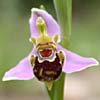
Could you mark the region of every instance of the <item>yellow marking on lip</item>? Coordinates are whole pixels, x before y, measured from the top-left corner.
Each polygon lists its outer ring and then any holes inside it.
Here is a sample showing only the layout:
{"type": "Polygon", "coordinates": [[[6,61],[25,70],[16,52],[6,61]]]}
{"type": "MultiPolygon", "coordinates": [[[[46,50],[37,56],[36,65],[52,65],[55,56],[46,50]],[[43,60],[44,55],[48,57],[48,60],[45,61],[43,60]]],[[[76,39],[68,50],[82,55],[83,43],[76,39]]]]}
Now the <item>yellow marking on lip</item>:
{"type": "Polygon", "coordinates": [[[56,51],[56,45],[54,43],[50,42],[42,44],[38,44],[36,47],[38,53],[39,51],[44,49],[46,48],[49,48],[53,50],[54,51],[56,51]]]}
{"type": "Polygon", "coordinates": [[[58,54],[60,60],[60,64],[63,65],[65,57],[64,52],[63,51],[59,51],[58,54]]]}
{"type": "Polygon", "coordinates": [[[39,43],[37,46],[42,45],[47,45],[52,44],[56,45],[56,44],[52,42],[48,42],[44,44],[39,43]]]}
{"type": "Polygon", "coordinates": [[[30,63],[32,67],[34,67],[36,58],[34,55],[31,55],[30,58],[30,63]]]}
{"type": "Polygon", "coordinates": [[[44,72],[48,75],[53,75],[51,74],[55,75],[57,73],[53,71],[46,71],[44,72]]]}
{"type": "Polygon", "coordinates": [[[43,68],[41,68],[39,74],[41,76],[42,76],[43,68]]]}

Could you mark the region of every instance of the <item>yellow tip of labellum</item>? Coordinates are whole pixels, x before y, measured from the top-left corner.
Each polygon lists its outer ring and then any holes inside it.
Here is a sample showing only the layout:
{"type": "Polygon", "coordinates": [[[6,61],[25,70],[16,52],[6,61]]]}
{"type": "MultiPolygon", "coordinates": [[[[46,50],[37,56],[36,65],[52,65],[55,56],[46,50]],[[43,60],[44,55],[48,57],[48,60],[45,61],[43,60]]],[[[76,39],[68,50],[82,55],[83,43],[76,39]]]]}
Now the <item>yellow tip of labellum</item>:
{"type": "Polygon", "coordinates": [[[52,80],[51,82],[46,82],[47,87],[49,91],[51,91],[53,84],[52,80]]]}

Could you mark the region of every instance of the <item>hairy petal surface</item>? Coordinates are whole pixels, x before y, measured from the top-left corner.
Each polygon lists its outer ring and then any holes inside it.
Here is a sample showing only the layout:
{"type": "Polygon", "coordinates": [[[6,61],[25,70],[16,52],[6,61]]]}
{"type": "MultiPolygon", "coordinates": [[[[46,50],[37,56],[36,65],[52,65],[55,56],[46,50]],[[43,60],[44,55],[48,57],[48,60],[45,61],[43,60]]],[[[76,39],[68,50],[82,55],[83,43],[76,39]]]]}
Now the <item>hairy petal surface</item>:
{"type": "Polygon", "coordinates": [[[99,65],[98,61],[96,59],[92,58],[83,57],[79,55],[65,49],[59,45],[58,46],[58,50],[63,50],[65,53],[65,60],[63,68],[63,72],[68,73],[77,72],[75,71],[80,71],[89,67],[99,65]]]}
{"type": "Polygon", "coordinates": [[[46,23],[48,34],[51,36],[55,36],[53,35],[58,34],[59,37],[58,42],[60,42],[60,35],[61,31],[60,33],[60,27],[59,26],[52,16],[47,12],[43,10],[35,8],[34,8],[30,11],[32,12],[31,17],[29,21],[30,26],[31,36],[38,37],[39,35],[38,28],[37,30],[36,24],[36,20],[38,17],[42,17],[46,23]]]}
{"type": "Polygon", "coordinates": [[[31,54],[35,54],[36,56],[35,51],[35,47],[34,47],[30,54],[29,55],[29,56],[28,56],[23,59],[13,68],[6,72],[3,78],[3,81],[14,80],[29,80],[33,78],[34,77],[33,70],[33,69],[30,63],[29,58],[29,57],[31,54]]]}

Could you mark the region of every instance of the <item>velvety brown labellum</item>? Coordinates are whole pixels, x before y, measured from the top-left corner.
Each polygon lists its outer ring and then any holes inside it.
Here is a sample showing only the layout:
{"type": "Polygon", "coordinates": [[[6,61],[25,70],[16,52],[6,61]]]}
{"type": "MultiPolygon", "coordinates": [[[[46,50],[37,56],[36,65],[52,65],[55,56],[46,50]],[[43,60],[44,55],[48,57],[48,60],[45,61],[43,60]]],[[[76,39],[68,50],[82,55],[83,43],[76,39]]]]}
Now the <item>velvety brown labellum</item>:
{"type": "Polygon", "coordinates": [[[62,63],[61,65],[60,60],[58,54],[56,54],[56,57],[54,61],[52,62],[46,61],[46,60],[41,63],[38,61],[38,57],[36,57],[35,61],[35,65],[33,69],[34,74],[37,78],[38,80],[43,81],[48,81],[46,82],[52,81],[58,79],[62,71],[62,63]]]}

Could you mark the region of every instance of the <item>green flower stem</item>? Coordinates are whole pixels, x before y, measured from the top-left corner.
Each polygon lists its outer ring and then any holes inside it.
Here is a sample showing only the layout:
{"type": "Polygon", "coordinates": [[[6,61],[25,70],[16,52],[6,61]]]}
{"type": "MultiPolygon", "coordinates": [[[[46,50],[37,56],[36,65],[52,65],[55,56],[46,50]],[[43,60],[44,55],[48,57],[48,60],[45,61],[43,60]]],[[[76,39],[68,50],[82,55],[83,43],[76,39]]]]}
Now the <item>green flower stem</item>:
{"type": "MultiPolygon", "coordinates": [[[[54,5],[56,10],[57,16],[58,21],[61,29],[62,35],[62,40],[61,44],[64,48],[68,48],[69,44],[70,37],[71,33],[71,26],[72,12],[72,0],[54,0],[54,5]]],[[[48,90],[48,93],[50,97],[50,100],[64,100],[64,87],[65,75],[63,72],[59,80],[54,82],[53,86],[51,91],[48,90]]]]}
{"type": "Polygon", "coordinates": [[[59,24],[61,28],[62,36],[62,46],[65,46],[63,47],[68,48],[70,38],[71,32],[71,27],[72,13],[72,0],[54,0],[54,3],[56,11],[59,24]]]}
{"type": "Polygon", "coordinates": [[[53,86],[51,91],[49,91],[47,87],[47,89],[50,99],[51,100],[63,100],[64,88],[65,74],[63,72],[59,80],[54,82],[53,85],[53,86]]]}

